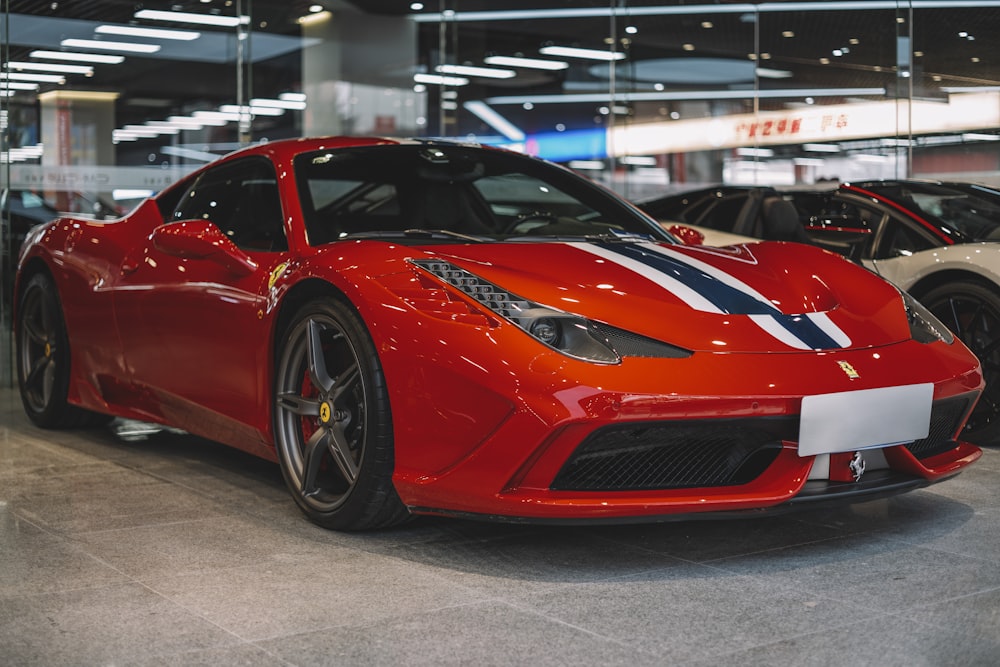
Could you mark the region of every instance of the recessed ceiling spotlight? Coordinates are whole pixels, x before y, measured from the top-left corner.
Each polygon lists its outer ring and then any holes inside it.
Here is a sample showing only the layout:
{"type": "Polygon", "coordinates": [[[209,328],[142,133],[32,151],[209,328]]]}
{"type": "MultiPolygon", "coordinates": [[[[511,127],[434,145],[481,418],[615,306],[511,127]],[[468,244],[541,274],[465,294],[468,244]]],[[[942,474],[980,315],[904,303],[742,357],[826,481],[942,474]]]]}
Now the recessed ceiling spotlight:
{"type": "Polygon", "coordinates": [[[631,25],[630,26],[626,26],[625,31],[628,34],[637,34],[639,29],[635,26],[631,25]]]}
{"type": "Polygon", "coordinates": [[[705,29],[710,29],[714,27],[714,26],[713,22],[709,21],[702,21],[701,23],[701,27],[705,29]]]}
{"type": "Polygon", "coordinates": [[[795,36],[795,32],[790,30],[786,30],[781,33],[783,38],[791,38],[795,36]]]}
{"type": "Polygon", "coordinates": [[[695,50],[695,46],[690,43],[686,43],[682,45],[682,49],[685,51],[693,51],[695,50]]]}
{"type": "Polygon", "coordinates": [[[312,13],[318,13],[324,11],[324,7],[318,4],[314,4],[309,7],[309,12],[312,13]]]}
{"type": "Polygon", "coordinates": [[[831,62],[829,58],[823,57],[819,59],[819,62],[822,64],[828,64],[831,62]]]}
{"type": "Polygon", "coordinates": [[[424,4],[420,2],[412,2],[410,5],[410,9],[413,11],[420,11],[424,9],[424,4]]]}
{"type": "Polygon", "coordinates": [[[857,45],[860,43],[859,39],[855,38],[851,38],[850,40],[849,38],[849,44],[853,45],[857,45]]]}

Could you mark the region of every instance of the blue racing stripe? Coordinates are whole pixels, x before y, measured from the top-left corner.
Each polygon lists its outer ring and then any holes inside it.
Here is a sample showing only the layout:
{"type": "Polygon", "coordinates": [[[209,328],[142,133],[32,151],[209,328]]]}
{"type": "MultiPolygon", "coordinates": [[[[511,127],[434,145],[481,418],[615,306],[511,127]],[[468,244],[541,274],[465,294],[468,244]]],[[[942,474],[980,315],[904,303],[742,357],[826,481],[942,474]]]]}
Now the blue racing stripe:
{"type": "Polygon", "coordinates": [[[598,244],[604,249],[639,262],[671,277],[690,288],[724,313],[743,315],[764,315],[772,317],[780,326],[804,344],[808,348],[818,350],[840,348],[838,343],[805,315],[787,315],[778,310],[774,305],[724,282],[700,269],[673,257],[647,250],[637,244],[598,244]]]}

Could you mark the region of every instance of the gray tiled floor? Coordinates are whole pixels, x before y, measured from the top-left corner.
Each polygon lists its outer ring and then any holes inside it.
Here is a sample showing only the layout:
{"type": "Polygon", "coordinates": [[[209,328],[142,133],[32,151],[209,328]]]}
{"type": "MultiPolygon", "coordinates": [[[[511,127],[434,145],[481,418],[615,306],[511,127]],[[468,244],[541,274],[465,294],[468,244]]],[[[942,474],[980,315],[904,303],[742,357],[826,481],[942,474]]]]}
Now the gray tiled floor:
{"type": "Polygon", "coordinates": [[[696,521],[650,526],[541,528],[422,518],[393,531],[359,535],[328,532],[306,522],[286,494],[277,466],[193,437],[163,433],[132,443],[117,438],[109,429],[52,433],[30,427],[13,392],[0,387],[0,663],[7,665],[713,665],[907,665],[999,665],[1000,657],[1000,450],[987,450],[979,463],[959,477],[929,489],[849,508],[743,521],[696,521]]]}

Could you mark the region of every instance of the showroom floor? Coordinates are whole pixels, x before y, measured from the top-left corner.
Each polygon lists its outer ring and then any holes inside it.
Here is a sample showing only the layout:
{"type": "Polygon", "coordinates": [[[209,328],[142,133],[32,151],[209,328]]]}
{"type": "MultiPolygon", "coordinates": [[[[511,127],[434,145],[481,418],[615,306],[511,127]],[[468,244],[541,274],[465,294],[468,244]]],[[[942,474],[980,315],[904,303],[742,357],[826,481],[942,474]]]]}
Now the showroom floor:
{"type": "Polygon", "coordinates": [[[1000,659],[1000,449],[987,450],[979,463],[956,479],[904,496],[831,511],[739,521],[694,521],[645,526],[542,528],[422,518],[393,531],[340,535],[308,524],[286,494],[277,466],[190,436],[166,433],[143,436],[135,424],[115,424],[134,433],[126,439],[108,430],[45,433],[29,425],[12,390],[0,388],[0,663],[7,665],[706,665],[996,666],[1000,659]]]}

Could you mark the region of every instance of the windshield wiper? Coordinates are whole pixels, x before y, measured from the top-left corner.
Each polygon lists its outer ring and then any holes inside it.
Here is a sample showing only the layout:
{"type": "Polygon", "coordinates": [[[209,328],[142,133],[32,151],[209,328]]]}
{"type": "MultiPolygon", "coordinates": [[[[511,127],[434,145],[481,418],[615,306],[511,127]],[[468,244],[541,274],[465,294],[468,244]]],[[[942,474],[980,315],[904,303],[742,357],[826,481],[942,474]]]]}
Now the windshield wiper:
{"type": "Polygon", "coordinates": [[[494,239],[483,236],[465,234],[443,229],[424,229],[414,228],[403,230],[382,230],[364,231],[349,233],[341,237],[341,239],[363,239],[367,238],[382,239],[390,238],[429,239],[441,239],[480,243],[496,241],[494,239]]]}

